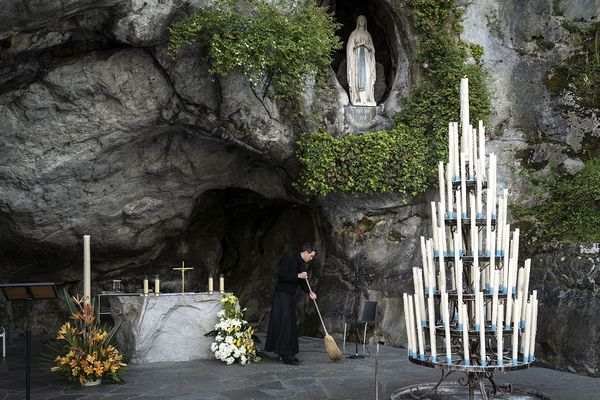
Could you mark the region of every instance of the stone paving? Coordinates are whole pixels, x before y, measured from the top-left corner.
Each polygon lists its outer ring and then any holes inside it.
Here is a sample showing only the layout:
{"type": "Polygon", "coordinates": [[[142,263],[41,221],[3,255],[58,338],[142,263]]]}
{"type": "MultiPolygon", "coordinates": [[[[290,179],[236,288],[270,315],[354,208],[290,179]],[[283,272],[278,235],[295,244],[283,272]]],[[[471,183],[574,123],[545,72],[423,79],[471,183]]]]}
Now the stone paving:
{"type": "MultiPolygon", "coordinates": [[[[96,387],[81,387],[70,384],[61,377],[49,372],[49,361],[43,361],[41,354],[44,347],[39,339],[34,342],[31,398],[35,400],[78,400],[109,399],[122,400],[137,399],[242,400],[301,399],[305,400],[332,399],[344,400],[389,399],[392,393],[399,388],[418,383],[437,381],[441,371],[414,365],[407,361],[405,350],[381,345],[378,357],[375,346],[368,346],[371,355],[363,359],[345,359],[336,363],[329,361],[325,353],[322,339],[300,338],[301,353],[297,356],[305,361],[299,366],[288,366],[268,357],[262,363],[245,366],[234,365],[228,366],[215,360],[203,360],[187,362],[164,362],[130,366],[123,384],[113,384],[106,381],[96,387]],[[375,373],[377,363],[378,397],[376,397],[375,373]]],[[[600,379],[536,367],[497,376],[498,382],[511,382],[515,387],[528,388],[543,393],[553,400],[600,400],[600,379]]],[[[25,351],[22,337],[7,349],[7,358],[0,361],[0,400],[25,399],[25,351]]],[[[346,353],[354,353],[354,345],[348,345],[346,353]]]]}

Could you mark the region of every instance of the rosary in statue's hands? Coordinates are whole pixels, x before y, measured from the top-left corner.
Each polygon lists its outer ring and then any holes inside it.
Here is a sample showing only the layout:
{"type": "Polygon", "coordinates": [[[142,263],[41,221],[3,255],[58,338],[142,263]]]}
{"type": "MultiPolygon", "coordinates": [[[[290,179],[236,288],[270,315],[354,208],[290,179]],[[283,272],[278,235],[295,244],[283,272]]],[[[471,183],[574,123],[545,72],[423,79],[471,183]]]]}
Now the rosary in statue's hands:
{"type": "Polygon", "coordinates": [[[316,293],[315,293],[311,291],[309,294],[309,296],[312,300],[316,300],[317,298],[317,297],[316,293]]]}

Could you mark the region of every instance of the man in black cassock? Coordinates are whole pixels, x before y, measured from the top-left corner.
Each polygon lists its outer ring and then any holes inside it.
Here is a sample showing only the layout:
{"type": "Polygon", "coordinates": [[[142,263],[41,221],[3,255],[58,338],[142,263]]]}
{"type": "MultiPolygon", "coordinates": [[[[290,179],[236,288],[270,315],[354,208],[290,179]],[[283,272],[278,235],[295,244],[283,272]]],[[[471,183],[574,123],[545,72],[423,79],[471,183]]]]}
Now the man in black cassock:
{"type": "Polygon", "coordinates": [[[285,364],[298,365],[301,361],[294,356],[299,352],[298,338],[296,322],[296,304],[295,293],[299,285],[312,299],[316,299],[316,294],[310,291],[306,282],[307,276],[306,267],[316,254],[316,250],[313,244],[306,242],[298,253],[282,257],[279,262],[278,280],[274,293],[269,325],[266,341],[265,350],[277,353],[285,364]]]}

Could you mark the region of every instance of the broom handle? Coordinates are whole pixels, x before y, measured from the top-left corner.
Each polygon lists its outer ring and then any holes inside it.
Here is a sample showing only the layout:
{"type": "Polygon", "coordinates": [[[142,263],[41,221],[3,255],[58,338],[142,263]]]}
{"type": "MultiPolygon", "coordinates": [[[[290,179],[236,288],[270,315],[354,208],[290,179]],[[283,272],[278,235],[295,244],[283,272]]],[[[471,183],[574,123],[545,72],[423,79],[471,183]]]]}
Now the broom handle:
{"type": "MultiPolygon", "coordinates": [[[[326,328],[322,317],[320,312],[319,308],[315,299],[312,299],[314,303],[319,316],[321,322],[324,330],[325,332],[325,336],[328,336],[328,333],[326,328]]],[[[306,282],[311,293],[313,292],[310,286],[308,279],[306,279],[306,282]]]]}

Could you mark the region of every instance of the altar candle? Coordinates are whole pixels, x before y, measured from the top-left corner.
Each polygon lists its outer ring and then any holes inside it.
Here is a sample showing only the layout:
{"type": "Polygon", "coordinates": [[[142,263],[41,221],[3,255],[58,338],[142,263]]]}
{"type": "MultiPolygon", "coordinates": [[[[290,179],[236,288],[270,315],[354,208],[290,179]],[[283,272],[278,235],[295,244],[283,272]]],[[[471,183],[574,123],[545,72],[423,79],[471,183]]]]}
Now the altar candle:
{"type": "MultiPolygon", "coordinates": [[[[510,324],[511,318],[513,315],[513,296],[511,286],[512,282],[511,281],[512,273],[511,275],[510,271],[512,268],[512,261],[511,259],[508,263],[509,267],[509,272],[508,289],[506,301],[506,322],[510,324]]],[[[517,324],[518,326],[518,322],[517,320],[517,324]]],[[[509,327],[504,327],[507,328],[509,327]]]]}
{"type": "Polygon", "coordinates": [[[500,306],[497,311],[497,319],[494,324],[501,328],[496,331],[497,349],[497,365],[503,365],[503,332],[502,328],[503,320],[503,307],[500,306]]]}
{"type": "Polygon", "coordinates": [[[525,335],[523,353],[523,362],[529,362],[529,350],[531,334],[531,330],[532,310],[532,303],[528,302],[526,307],[525,328],[525,335]]]}
{"type": "Polygon", "coordinates": [[[505,293],[510,290],[509,286],[510,262],[510,252],[508,251],[510,238],[510,224],[504,226],[503,232],[503,236],[502,241],[506,247],[502,254],[504,254],[503,259],[503,279],[504,291],[505,293]]]}
{"type": "Polygon", "coordinates": [[[219,281],[219,289],[220,293],[224,293],[224,275],[222,274],[220,274],[219,281]]]}
{"type": "Polygon", "coordinates": [[[485,128],[482,120],[479,120],[478,126],[479,142],[479,157],[481,170],[479,171],[483,174],[484,169],[485,165],[485,128]]]}
{"type": "Polygon", "coordinates": [[[480,298],[479,307],[480,305],[480,313],[479,311],[480,320],[479,322],[481,327],[479,332],[480,340],[480,361],[482,366],[487,366],[486,353],[485,328],[484,311],[483,292],[479,292],[480,298]]]}
{"type": "Polygon", "coordinates": [[[464,152],[460,152],[461,172],[461,201],[462,217],[463,219],[467,218],[467,194],[466,181],[465,158],[466,156],[464,152]]]}
{"type": "Polygon", "coordinates": [[[529,353],[529,360],[534,362],[535,358],[534,355],[535,351],[536,335],[537,329],[538,307],[537,291],[533,291],[533,303],[532,322],[531,335],[529,353]]]}
{"type": "Polygon", "coordinates": [[[446,186],[444,183],[444,179],[445,175],[444,170],[444,163],[445,162],[441,161],[438,164],[438,186],[440,199],[439,201],[442,212],[441,211],[442,217],[443,217],[446,210],[446,206],[445,193],[446,186]]]}
{"type": "Polygon", "coordinates": [[[431,353],[431,361],[436,363],[437,359],[436,346],[435,323],[435,314],[433,297],[431,295],[428,299],[429,324],[430,343],[431,353]]]}
{"type": "Polygon", "coordinates": [[[148,278],[146,275],[143,280],[143,292],[144,296],[148,296],[149,290],[149,285],[148,278]]]}
{"type": "Polygon", "coordinates": [[[84,251],[83,260],[84,258],[83,267],[83,288],[84,304],[90,304],[91,300],[91,260],[90,239],[90,235],[83,235],[83,245],[84,251]]]}
{"type": "Polygon", "coordinates": [[[208,279],[208,292],[212,294],[213,292],[213,278],[211,274],[208,279]]]}
{"type": "Polygon", "coordinates": [[[427,242],[428,264],[428,269],[429,291],[429,295],[431,298],[436,291],[435,268],[434,261],[433,244],[433,240],[429,239],[427,242]]]}
{"type": "Polygon", "coordinates": [[[496,171],[497,165],[497,157],[493,152],[490,156],[490,162],[488,180],[488,188],[491,188],[492,197],[491,201],[492,217],[497,217],[496,211],[497,201],[497,195],[496,191],[497,185],[496,171]]]}
{"type": "Polygon", "coordinates": [[[448,253],[447,248],[446,238],[445,219],[444,220],[445,207],[443,203],[438,203],[439,209],[439,215],[438,213],[439,223],[438,237],[439,243],[439,253],[441,260],[448,253]]]}
{"type": "Polygon", "coordinates": [[[446,352],[446,356],[447,364],[450,365],[452,364],[451,346],[450,325],[449,320],[448,293],[442,293],[444,317],[445,342],[446,352]]]}
{"type": "MultiPolygon", "coordinates": [[[[519,299],[515,299],[515,311],[513,319],[512,349],[512,363],[516,364],[518,360],[519,330],[519,320],[520,306],[519,299]]],[[[507,303],[506,309],[507,313],[505,320],[510,323],[509,315],[510,313],[510,307],[507,303]]],[[[509,292],[507,299],[511,297],[511,295],[509,292]]]]}
{"type": "MultiPolygon", "coordinates": [[[[524,265],[524,277],[523,290],[526,296],[528,295],[529,291],[529,285],[531,266],[531,259],[526,259],[524,265]]],[[[524,313],[525,312],[525,308],[523,306],[520,312],[524,313]]]]}
{"type": "Polygon", "coordinates": [[[462,292],[462,287],[459,283],[458,270],[458,264],[460,259],[458,245],[458,241],[454,239],[453,243],[454,249],[454,269],[453,267],[454,274],[453,276],[454,280],[453,289],[456,289],[458,294],[458,292],[462,292]]]}
{"type": "Polygon", "coordinates": [[[502,256],[504,248],[504,219],[502,203],[502,198],[500,197],[498,204],[498,217],[496,223],[497,240],[496,244],[497,250],[497,255],[502,256]]]}
{"type": "MultiPolygon", "coordinates": [[[[491,281],[492,291],[492,310],[491,315],[492,331],[496,331],[497,327],[496,323],[498,310],[498,282],[499,272],[496,270],[492,270],[492,275],[493,277],[491,281]]],[[[498,329],[501,331],[503,326],[501,324],[498,329]]]]}
{"type": "Polygon", "coordinates": [[[433,242],[434,256],[437,256],[439,253],[440,247],[439,243],[437,217],[436,205],[435,201],[430,203],[431,209],[431,220],[432,230],[433,242]]]}
{"type": "Polygon", "coordinates": [[[469,119],[469,96],[468,83],[468,79],[465,75],[465,77],[461,78],[460,87],[460,122],[461,122],[463,141],[462,139],[461,145],[466,149],[466,142],[467,130],[470,124],[469,119]]]}
{"type": "MultiPolygon", "coordinates": [[[[462,260],[463,259],[459,260],[456,266],[457,282],[457,286],[458,304],[461,305],[463,304],[463,267],[462,260]]],[[[459,312],[463,312],[461,308],[459,308],[459,312]]],[[[462,323],[460,318],[460,314],[459,317],[459,322],[462,323]]]]}
{"type": "Polygon", "coordinates": [[[455,242],[457,243],[457,247],[459,252],[459,256],[461,256],[463,248],[462,229],[462,225],[463,211],[461,203],[461,189],[456,192],[456,199],[457,215],[456,222],[457,226],[456,233],[456,238],[455,242]]]}
{"type": "MultiPolygon", "coordinates": [[[[514,258],[515,267],[516,269],[517,268],[519,259],[519,245],[520,229],[516,228],[513,233],[513,241],[514,253],[510,256],[514,258]]],[[[517,271],[515,268],[515,274],[517,271]]]]}
{"type": "Polygon", "coordinates": [[[418,276],[419,294],[419,303],[420,309],[421,323],[419,331],[422,331],[421,327],[426,325],[426,310],[424,298],[424,296],[423,275],[419,272],[418,276]]]}
{"type": "Polygon", "coordinates": [[[417,352],[417,343],[415,321],[415,308],[413,302],[413,298],[410,294],[408,297],[409,309],[409,314],[411,338],[412,345],[411,350],[411,355],[416,358],[417,352]]]}
{"type": "Polygon", "coordinates": [[[424,278],[424,284],[428,291],[429,290],[428,275],[428,269],[427,252],[426,248],[425,239],[423,236],[420,236],[421,250],[422,264],[423,268],[422,270],[424,278]]]}
{"type": "Polygon", "coordinates": [[[411,342],[412,340],[411,329],[410,318],[408,301],[408,297],[407,293],[403,293],[404,315],[405,313],[405,323],[407,335],[407,343],[408,341],[407,349],[410,357],[411,355],[412,344],[411,342]]]}
{"type": "Polygon", "coordinates": [[[475,202],[475,196],[472,194],[470,194],[470,206],[469,210],[471,241],[471,256],[475,256],[477,245],[476,241],[477,235],[476,217],[475,202]]]}
{"type": "MultiPolygon", "coordinates": [[[[479,219],[483,218],[483,209],[482,196],[483,184],[482,179],[482,175],[481,173],[476,176],[476,206],[477,218],[479,219]]],[[[477,162],[478,169],[480,169],[480,160],[477,160],[476,164],[477,162]]]]}
{"type": "Polygon", "coordinates": [[[446,171],[447,177],[446,175],[447,189],[447,214],[450,219],[453,217],[454,209],[453,199],[454,199],[452,179],[451,163],[449,163],[448,162],[446,171]]]}
{"type": "Polygon", "coordinates": [[[454,165],[453,169],[455,180],[459,180],[460,179],[460,175],[459,144],[459,134],[458,123],[454,121],[453,125],[454,143],[454,165]]]}
{"type": "Polygon", "coordinates": [[[453,139],[454,141],[453,128],[453,122],[449,122],[448,125],[448,164],[449,164],[446,171],[448,176],[451,178],[453,177],[452,170],[454,165],[453,161],[454,151],[453,139]]]}
{"type": "Polygon", "coordinates": [[[474,168],[475,168],[476,157],[474,157],[474,149],[476,146],[473,140],[474,133],[472,126],[469,126],[468,131],[468,152],[467,159],[469,162],[468,166],[469,172],[468,180],[473,180],[475,176],[475,172],[474,168]]]}
{"type": "Polygon", "coordinates": [[[475,318],[475,331],[479,331],[481,328],[480,318],[479,314],[481,310],[479,303],[480,301],[479,294],[477,291],[475,294],[474,316],[475,318]]]}
{"type": "Polygon", "coordinates": [[[161,295],[160,294],[160,282],[159,275],[155,275],[154,286],[154,294],[157,296],[161,295]]]}
{"type": "Polygon", "coordinates": [[[424,342],[422,324],[423,317],[421,309],[422,293],[420,294],[415,294],[414,300],[415,302],[415,315],[417,336],[419,353],[419,360],[425,360],[424,342]]]}
{"type": "Polygon", "coordinates": [[[467,311],[467,307],[465,304],[459,303],[460,308],[462,317],[462,323],[464,327],[463,331],[463,335],[464,365],[470,365],[469,342],[469,322],[467,318],[468,314],[467,311]]]}
{"type": "MultiPolygon", "coordinates": [[[[524,269],[522,268],[518,268],[518,266],[516,266],[517,270],[518,270],[517,277],[517,283],[516,288],[518,296],[522,299],[520,300],[523,301],[523,287],[524,273],[524,269]]],[[[524,314],[521,314],[521,322],[523,322],[524,314]]],[[[527,301],[526,296],[527,296],[525,293],[525,302],[527,301]]]]}
{"type": "MultiPolygon", "coordinates": [[[[447,291],[446,284],[447,280],[446,275],[446,266],[443,254],[441,252],[439,259],[438,257],[440,275],[439,273],[440,279],[440,283],[438,286],[441,293],[443,293],[447,291]]],[[[440,235],[443,236],[443,232],[440,228],[440,235]]]]}

